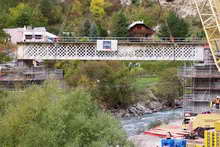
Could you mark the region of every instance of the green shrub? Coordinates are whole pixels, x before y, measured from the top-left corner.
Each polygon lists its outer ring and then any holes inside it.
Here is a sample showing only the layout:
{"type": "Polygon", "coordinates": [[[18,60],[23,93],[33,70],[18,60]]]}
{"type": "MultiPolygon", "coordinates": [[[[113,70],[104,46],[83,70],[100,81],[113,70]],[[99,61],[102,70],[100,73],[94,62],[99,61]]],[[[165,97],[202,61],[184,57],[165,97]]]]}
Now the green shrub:
{"type": "Polygon", "coordinates": [[[14,95],[9,95],[4,99],[10,99],[10,96],[15,96],[14,102],[9,104],[5,109],[5,113],[0,119],[0,142],[1,146],[6,146],[10,147],[14,146],[27,147],[37,147],[41,146],[52,147],[58,147],[62,146],[67,147],[73,146],[75,147],[98,146],[104,145],[109,146],[114,146],[118,145],[123,146],[131,146],[127,141],[125,133],[121,129],[117,120],[116,120],[110,115],[101,111],[91,99],[90,95],[82,89],[77,89],[70,91],[66,91],[60,88],[54,83],[49,84],[47,83],[40,87],[36,86],[27,89],[22,93],[14,95]]]}
{"type": "Polygon", "coordinates": [[[135,92],[135,87],[133,86],[134,78],[134,73],[130,71],[128,67],[124,64],[122,62],[116,61],[109,61],[103,62],[94,61],[90,62],[87,62],[80,64],[76,70],[72,75],[67,78],[67,81],[70,85],[75,86],[82,86],[87,88],[91,91],[92,95],[97,100],[100,102],[104,102],[106,104],[110,107],[125,107],[135,102],[137,100],[132,96],[135,92]]]}
{"type": "Polygon", "coordinates": [[[180,81],[180,80],[177,75],[177,71],[176,68],[169,68],[163,71],[159,74],[160,78],[160,79],[159,83],[154,86],[153,91],[153,92],[157,98],[158,97],[161,101],[168,102],[166,103],[170,106],[175,106],[175,99],[178,99],[182,94],[182,85],[180,81]]]}

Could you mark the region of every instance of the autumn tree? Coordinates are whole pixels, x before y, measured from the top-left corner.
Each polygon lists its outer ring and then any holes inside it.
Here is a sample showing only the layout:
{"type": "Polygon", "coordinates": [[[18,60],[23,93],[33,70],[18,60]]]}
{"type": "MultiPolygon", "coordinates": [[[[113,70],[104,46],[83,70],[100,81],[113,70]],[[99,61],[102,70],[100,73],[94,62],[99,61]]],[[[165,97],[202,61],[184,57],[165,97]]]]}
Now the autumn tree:
{"type": "Polygon", "coordinates": [[[36,8],[36,9],[31,8],[28,4],[22,3],[21,3],[16,6],[17,7],[11,8],[9,10],[8,24],[9,26],[18,27],[22,27],[30,25],[35,26],[37,26],[46,25],[47,21],[43,16],[41,12],[36,8]]]}
{"type": "Polygon", "coordinates": [[[100,20],[105,14],[105,8],[108,7],[107,2],[106,4],[105,0],[91,0],[90,8],[90,12],[91,12],[94,18],[100,20]]]}

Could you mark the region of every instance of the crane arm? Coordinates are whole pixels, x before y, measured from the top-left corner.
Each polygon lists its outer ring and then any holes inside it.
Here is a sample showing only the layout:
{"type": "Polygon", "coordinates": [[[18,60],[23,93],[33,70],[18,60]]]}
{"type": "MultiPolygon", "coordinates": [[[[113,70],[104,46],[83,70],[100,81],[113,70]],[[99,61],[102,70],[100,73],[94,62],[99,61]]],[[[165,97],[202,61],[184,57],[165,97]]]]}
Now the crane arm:
{"type": "Polygon", "coordinates": [[[220,70],[220,0],[194,0],[194,2],[196,6],[198,12],[207,38],[207,40],[209,44],[212,55],[214,59],[214,61],[218,69],[219,72],[220,70]]]}

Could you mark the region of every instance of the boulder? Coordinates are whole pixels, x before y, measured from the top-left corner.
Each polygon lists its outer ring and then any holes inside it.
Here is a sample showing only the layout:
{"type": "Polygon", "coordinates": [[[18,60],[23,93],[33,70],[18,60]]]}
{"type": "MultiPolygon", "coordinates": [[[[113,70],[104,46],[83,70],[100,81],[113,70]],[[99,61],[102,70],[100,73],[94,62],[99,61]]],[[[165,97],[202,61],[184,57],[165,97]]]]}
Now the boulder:
{"type": "Polygon", "coordinates": [[[178,107],[182,107],[183,105],[183,100],[181,99],[176,99],[175,101],[175,105],[178,107]]]}
{"type": "Polygon", "coordinates": [[[153,101],[149,103],[149,107],[152,111],[153,109],[153,112],[155,112],[159,111],[163,109],[163,103],[162,103],[158,101],[153,101]]]}

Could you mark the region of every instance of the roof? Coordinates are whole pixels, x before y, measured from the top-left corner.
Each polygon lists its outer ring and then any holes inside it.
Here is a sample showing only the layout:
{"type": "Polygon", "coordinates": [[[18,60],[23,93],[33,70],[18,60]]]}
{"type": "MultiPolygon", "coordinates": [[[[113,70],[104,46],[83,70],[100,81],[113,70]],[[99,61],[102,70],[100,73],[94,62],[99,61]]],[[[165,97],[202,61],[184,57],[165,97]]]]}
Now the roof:
{"type": "Polygon", "coordinates": [[[130,24],[128,28],[129,30],[133,27],[137,25],[143,25],[147,28],[153,31],[154,31],[154,30],[144,24],[144,21],[137,21],[133,22],[132,24],[130,24]]]}
{"type": "Polygon", "coordinates": [[[43,34],[51,38],[57,38],[57,36],[51,33],[47,32],[46,28],[44,27],[34,27],[36,28],[28,27],[25,27],[21,28],[9,28],[3,29],[5,32],[11,35],[13,34],[14,36],[15,34],[18,35],[15,33],[22,32],[24,34],[32,34],[39,35],[43,35],[43,34]]]}
{"type": "Polygon", "coordinates": [[[46,28],[44,27],[36,27],[34,28],[25,27],[21,28],[10,28],[2,29],[6,32],[11,31],[18,31],[27,32],[25,31],[30,32],[46,32],[46,28]]]}
{"type": "Polygon", "coordinates": [[[132,28],[133,27],[138,24],[145,25],[144,22],[145,21],[137,21],[133,22],[133,23],[129,25],[128,29],[132,28]]]}
{"type": "Polygon", "coordinates": [[[47,32],[46,31],[46,36],[50,38],[56,38],[59,37],[51,33],[47,32]]]}

